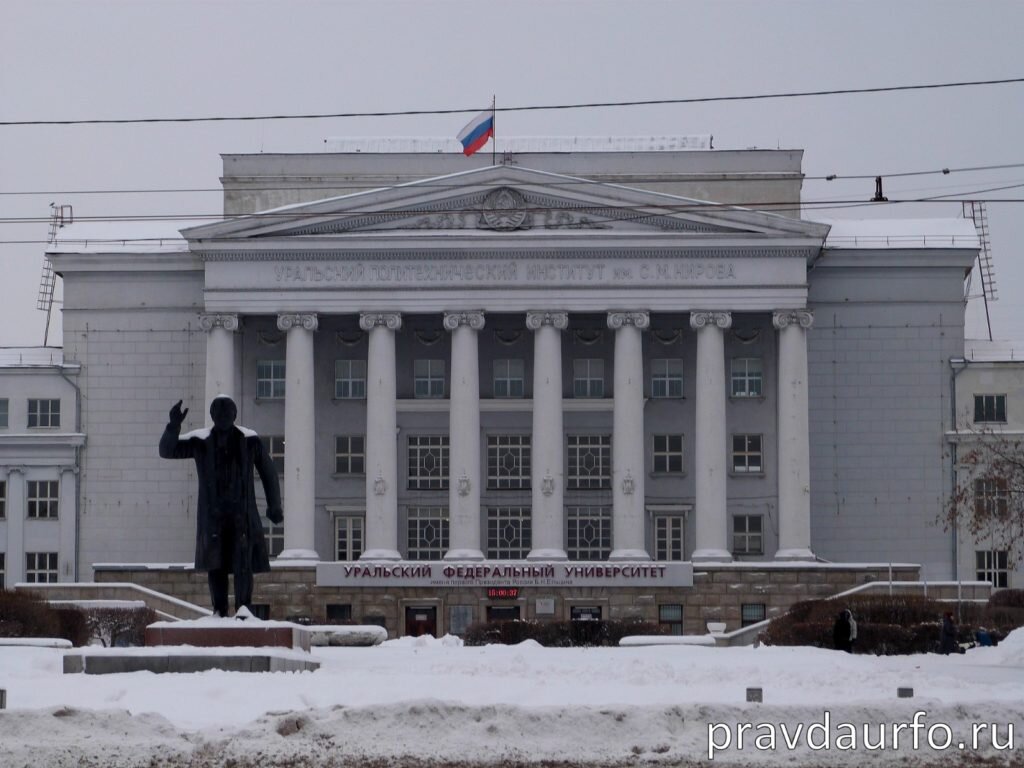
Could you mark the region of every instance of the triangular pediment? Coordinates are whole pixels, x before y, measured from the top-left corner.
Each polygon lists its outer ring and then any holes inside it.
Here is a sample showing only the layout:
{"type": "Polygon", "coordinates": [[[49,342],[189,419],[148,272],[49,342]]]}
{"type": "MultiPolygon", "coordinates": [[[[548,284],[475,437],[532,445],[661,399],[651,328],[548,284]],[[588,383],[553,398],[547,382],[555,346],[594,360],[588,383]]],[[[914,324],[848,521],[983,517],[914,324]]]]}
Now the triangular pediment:
{"type": "Polygon", "coordinates": [[[283,207],[185,230],[181,233],[191,241],[258,240],[300,238],[341,238],[369,234],[393,233],[396,238],[405,233],[472,236],[475,232],[491,236],[503,233],[518,237],[575,232],[696,236],[824,240],[829,227],[779,215],[518,167],[501,165],[417,181],[392,187],[283,207]]]}

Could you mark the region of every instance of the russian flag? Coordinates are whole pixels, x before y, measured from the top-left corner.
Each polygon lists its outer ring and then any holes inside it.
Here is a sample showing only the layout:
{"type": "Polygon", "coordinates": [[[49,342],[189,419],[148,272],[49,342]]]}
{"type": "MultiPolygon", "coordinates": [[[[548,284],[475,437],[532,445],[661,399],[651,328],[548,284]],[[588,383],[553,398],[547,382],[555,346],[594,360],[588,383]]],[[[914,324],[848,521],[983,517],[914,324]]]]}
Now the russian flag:
{"type": "Polygon", "coordinates": [[[494,116],[493,111],[489,110],[476,115],[459,133],[457,139],[462,143],[464,156],[469,156],[473,154],[485,145],[488,139],[494,135],[494,116]]]}

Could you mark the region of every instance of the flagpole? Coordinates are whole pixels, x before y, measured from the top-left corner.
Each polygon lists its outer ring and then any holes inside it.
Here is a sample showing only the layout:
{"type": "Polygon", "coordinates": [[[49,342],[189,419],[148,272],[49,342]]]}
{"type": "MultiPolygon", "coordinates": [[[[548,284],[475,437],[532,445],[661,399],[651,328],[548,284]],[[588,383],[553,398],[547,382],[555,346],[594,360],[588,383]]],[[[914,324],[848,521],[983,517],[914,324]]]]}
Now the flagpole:
{"type": "Polygon", "coordinates": [[[492,94],[492,166],[497,164],[496,163],[496,95],[492,94]]]}

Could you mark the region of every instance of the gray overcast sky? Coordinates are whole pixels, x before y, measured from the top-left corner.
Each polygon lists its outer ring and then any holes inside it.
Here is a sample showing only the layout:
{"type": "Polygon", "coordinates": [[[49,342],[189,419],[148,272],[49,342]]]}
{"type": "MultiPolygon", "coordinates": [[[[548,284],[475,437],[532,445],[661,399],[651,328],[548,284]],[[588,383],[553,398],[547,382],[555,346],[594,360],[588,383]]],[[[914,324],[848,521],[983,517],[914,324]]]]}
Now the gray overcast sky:
{"type": "MultiPolygon", "coordinates": [[[[0,5],[0,120],[312,113],[486,107],[494,93],[500,106],[677,98],[1024,77],[1024,3],[938,0],[850,2],[658,2],[653,0],[476,2],[267,0],[263,2],[4,0],[0,5]]],[[[715,148],[803,148],[807,176],[869,174],[1024,163],[1024,83],[958,89],[745,102],[498,114],[498,132],[504,135],[633,135],[714,134],[715,148]]],[[[468,118],[449,115],[243,123],[0,128],[0,192],[56,191],[54,195],[1,195],[0,216],[47,216],[49,202],[73,204],[76,215],[219,213],[218,194],[71,195],[62,190],[218,187],[220,153],[321,151],[326,136],[453,136],[468,118]]],[[[994,336],[1024,342],[1024,258],[1024,203],[992,203],[989,218],[999,299],[992,307],[994,336]]],[[[35,308],[44,245],[0,243],[0,345],[35,345],[43,342],[44,314],[35,308]]],[[[1024,182],[1024,168],[886,180],[885,193],[890,199],[963,192],[1024,182]]],[[[819,214],[830,217],[959,217],[959,203],[849,208],[819,214]]],[[[873,181],[806,181],[804,200],[871,198],[873,181]]],[[[0,241],[45,240],[49,226],[0,224],[0,241]]],[[[968,335],[984,336],[983,314],[974,300],[968,310],[968,335]]],[[[1024,198],[1024,187],[989,195],[1024,198]]],[[[49,340],[60,340],[57,316],[49,340]]]]}

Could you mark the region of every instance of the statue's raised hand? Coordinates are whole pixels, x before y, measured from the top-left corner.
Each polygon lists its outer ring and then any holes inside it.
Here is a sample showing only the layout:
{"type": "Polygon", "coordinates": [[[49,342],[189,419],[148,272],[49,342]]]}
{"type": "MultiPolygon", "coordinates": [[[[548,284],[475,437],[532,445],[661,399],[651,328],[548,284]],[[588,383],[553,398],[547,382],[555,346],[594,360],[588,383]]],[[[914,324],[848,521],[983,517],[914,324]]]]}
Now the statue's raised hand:
{"type": "Polygon", "coordinates": [[[180,428],[181,425],[184,421],[189,409],[185,407],[184,412],[181,407],[183,401],[180,400],[170,409],[169,416],[170,423],[180,428]]]}
{"type": "Polygon", "coordinates": [[[283,522],[284,516],[283,510],[279,508],[269,508],[266,513],[267,518],[273,523],[279,525],[283,522]]]}

